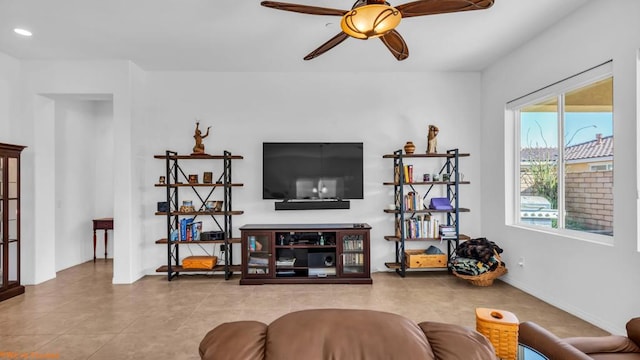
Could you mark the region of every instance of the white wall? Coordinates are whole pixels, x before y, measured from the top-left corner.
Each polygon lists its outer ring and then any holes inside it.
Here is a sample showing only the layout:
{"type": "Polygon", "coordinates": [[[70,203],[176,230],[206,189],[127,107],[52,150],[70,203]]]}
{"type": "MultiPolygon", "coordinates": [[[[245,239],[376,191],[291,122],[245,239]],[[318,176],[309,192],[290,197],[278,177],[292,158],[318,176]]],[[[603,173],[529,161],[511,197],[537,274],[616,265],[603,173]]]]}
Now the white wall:
{"type": "MultiPolygon", "coordinates": [[[[457,147],[473,156],[462,160],[463,173],[473,184],[461,190],[461,202],[473,211],[462,215],[461,226],[463,231],[473,236],[479,236],[480,212],[476,212],[480,205],[480,143],[478,135],[480,131],[480,75],[476,73],[429,74],[391,73],[221,73],[156,72],[148,74],[148,90],[146,124],[140,138],[145,140],[148,150],[143,201],[146,217],[144,224],[144,269],[150,274],[166,261],[166,247],[154,244],[155,240],[166,236],[165,218],[153,215],[157,201],[164,201],[164,190],[152,186],[165,171],[164,161],[153,159],[153,154],[163,154],[166,149],[185,154],[192,152],[195,118],[201,119],[201,127],[212,126],[211,135],[204,139],[206,152],[219,155],[224,149],[245,157],[233,164],[233,181],[245,183],[243,188],[233,188],[234,208],[244,210],[245,214],[233,218],[234,235],[239,236],[238,226],[249,223],[342,223],[365,222],[372,226],[372,271],[387,271],[383,263],[394,260],[394,244],[384,240],[382,236],[393,234],[393,216],[382,211],[393,200],[391,187],[384,187],[382,183],[393,179],[392,161],[381,157],[402,147],[407,140],[412,140],[420,153],[426,150],[427,125],[434,124],[440,127],[439,151],[457,147]],[[262,145],[263,141],[362,141],[364,145],[364,170],[365,194],[363,200],[352,200],[350,210],[322,210],[274,211],[274,200],[262,200],[262,145]]],[[[434,171],[437,167],[434,160],[415,163],[416,174],[434,171]]],[[[194,163],[191,171],[200,175],[212,165],[194,163]]],[[[213,177],[220,174],[217,162],[213,177]]],[[[188,251],[182,250],[181,255],[189,255],[188,251]]]]}
{"type": "Polygon", "coordinates": [[[11,122],[16,120],[19,116],[18,111],[19,107],[18,102],[19,95],[20,63],[17,59],[11,57],[0,52],[0,142],[11,143],[10,138],[11,122]]]}
{"type": "Polygon", "coordinates": [[[55,270],[57,271],[83,262],[84,245],[92,239],[85,234],[91,234],[91,216],[93,205],[93,195],[95,191],[94,154],[92,143],[93,124],[88,119],[91,113],[90,103],[67,100],[56,100],[55,105],[54,125],[55,131],[55,172],[54,176],[55,186],[55,238],[55,255],[56,261],[55,270]]]}
{"type": "MultiPolygon", "coordinates": [[[[94,100],[80,100],[76,95],[55,96],[55,225],[55,242],[56,272],[83,262],[93,258],[92,230],[92,219],[113,216],[114,195],[113,190],[113,105],[112,101],[94,100]]],[[[98,258],[104,258],[104,231],[98,231],[96,253],[98,258]]],[[[108,231],[108,257],[113,257],[113,231],[108,231]]]]}
{"type": "MultiPolygon", "coordinates": [[[[132,91],[136,66],[124,61],[26,61],[22,63],[24,89],[22,94],[23,114],[12,131],[23,136],[33,155],[23,162],[23,219],[29,219],[31,226],[23,227],[23,283],[28,284],[38,283],[55,277],[55,242],[51,238],[51,233],[56,233],[55,210],[55,181],[49,181],[55,172],[55,101],[51,98],[63,95],[83,96],[88,95],[113,96],[113,139],[117,139],[117,143],[111,143],[107,147],[113,150],[114,168],[111,175],[114,195],[113,204],[114,229],[113,233],[114,283],[131,283],[142,276],[139,247],[140,236],[132,236],[131,226],[141,222],[138,197],[138,182],[132,171],[135,165],[131,143],[132,121],[132,91]]],[[[91,242],[92,235],[89,231],[87,242],[91,242]]]]}
{"type": "MultiPolygon", "coordinates": [[[[114,172],[115,160],[114,156],[115,150],[115,142],[113,124],[113,100],[101,100],[99,101],[89,101],[91,110],[89,120],[93,125],[93,133],[90,137],[91,143],[91,150],[93,155],[94,175],[94,191],[91,195],[93,207],[90,213],[95,218],[113,217],[114,211],[114,172]]],[[[98,258],[103,257],[105,252],[104,245],[104,231],[98,231],[98,240],[96,248],[96,255],[98,258]]],[[[107,231],[107,238],[108,242],[107,249],[107,258],[113,258],[113,247],[114,243],[113,235],[113,231],[107,231]]],[[[83,241],[84,245],[83,259],[90,259],[93,255],[93,245],[83,241]]]]}
{"type": "MultiPolygon", "coordinates": [[[[36,220],[24,240],[24,265],[34,267],[25,278],[25,283],[38,283],[53,277],[56,270],[73,265],[76,257],[65,258],[56,265],[54,259],[55,248],[47,233],[85,232],[67,223],[74,215],[58,221],[49,215],[55,212],[55,182],[47,181],[46,174],[55,173],[55,133],[56,103],[52,100],[88,94],[111,94],[113,98],[113,180],[115,229],[114,234],[114,283],[133,282],[145,273],[156,274],[154,269],[166,262],[166,249],[154,243],[165,231],[164,219],[153,215],[157,201],[163,200],[163,190],[151,186],[164,171],[164,164],[152,157],[169,148],[188,154],[192,149],[195,118],[200,118],[203,126],[213,125],[212,135],[204,141],[208,152],[219,153],[225,149],[246,157],[234,166],[234,179],[246,185],[234,192],[235,207],[245,210],[246,214],[234,219],[234,231],[244,223],[259,222],[305,223],[322,222],[366,222],[372,225],[372,270],[386,271],[383,262],[393,260],[393,244],[383,240],[383,236],[393,233],[393,218],[382,211],[392,199],[390,187],[383,187],[382,182],[392,179],[392,162],[381,158],[411,140],[423,151],[426,147],[427,125],[434,124],[440,126],[439,145],[440,150],[457,147],[473,156],[463,160],[464,173],[473,183],[461,191],[463,206],[479,208],[479,110],[480,75],[476,73],[442,74],[372,74],[200,73],[188,72],[144,73],[134,65],[108,62],[65,62],[25,61],[24,119],[19,128],[33,143],[34,158],[23,168],[33,182],[27,189],[32,195],[23,216],[36,220]],[[292,211],[275,212],[272,201],[261,200],[261,145],[263,141],[287,141],[363,141],[365,145],[365,200],[353,200],[351,210],[292,211]]],[[[462,231],[473,236],[479,236],[480,217],[462,214],[462,231]]],[[[66,189],[63,203],[81,203],[90,191],[80,194],[66,189]]],[[[416,163],[416,173],[433,172],[438,166],[433,162],[416,163]]],[[[75,239],[63,246],[67,252],[81,239],[75,239]]],[[[72,150],[67,150],[64,162],[72,162],[72,150]]],[[[70,130],[65,136],[72,137],[78,134],[70,130]]],[[[107,150],[95,156],[108,156],[107,150]]]]}
{"type": "Polygon", "coordinates": [[[488,156],[482,157],[482,230],[487,237],[502,244],[509,273],[505,278],[510,283],[548,302],[612,332],[623,333],[625,321],[640,314],[637,304],[640,297],[640,287],[631,279],[640,272],[640,255],[637,251],[636,176],[637,76],[637,51],[640,46],[640,23],[636,20],[640,11],[640,2],[633,0],[593,1],[483,72],[482,152],[488,156]],[[509,216],[504,210],[510,206],[513,192],[513,125],[505,120],[505,104],[509,101],[604,62],[613,58],[614,84],[614,126],[615,148],[614,193],[614,246],[607,246],[505,225],[505,218],[509,216]],[[517,260],[525,256],[525,267],[518,267],[517,260]]]}

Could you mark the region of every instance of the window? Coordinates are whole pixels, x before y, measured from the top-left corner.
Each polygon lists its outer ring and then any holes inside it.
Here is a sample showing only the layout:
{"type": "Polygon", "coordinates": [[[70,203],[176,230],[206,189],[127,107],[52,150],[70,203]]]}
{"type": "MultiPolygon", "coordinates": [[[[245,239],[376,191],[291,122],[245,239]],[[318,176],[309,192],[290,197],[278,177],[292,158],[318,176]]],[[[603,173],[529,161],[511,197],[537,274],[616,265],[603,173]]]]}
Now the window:
{"type": "Polygon", "coordinates": [[[608,163],[606,164],[590,164],[590,171],[609,171],[613,170],[613,165],[612,163],[608,163]]]}
{"type": "Polygon", "coordinates": [[[519,178],[515,179],[517,192],[515,199],[515,222],[522,225],[552,229],[585,238],[613,236],[613,78],[611,74],[611,62],[605,64],[508,103],[516,121],[516,155],[519,178]]]}

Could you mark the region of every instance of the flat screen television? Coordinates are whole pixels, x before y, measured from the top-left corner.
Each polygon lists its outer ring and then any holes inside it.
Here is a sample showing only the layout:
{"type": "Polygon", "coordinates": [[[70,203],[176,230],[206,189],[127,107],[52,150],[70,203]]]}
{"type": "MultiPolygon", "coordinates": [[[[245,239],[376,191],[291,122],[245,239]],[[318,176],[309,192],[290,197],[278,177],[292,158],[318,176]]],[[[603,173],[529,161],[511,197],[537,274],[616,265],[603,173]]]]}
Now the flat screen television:
{"type": "Polygon", "coordinates": [[[265,142],[263,146],[263,199],[300,200],[326,200],[363,199],[363,143],[347,142],[334,143],[328,142],[265,142]]]}

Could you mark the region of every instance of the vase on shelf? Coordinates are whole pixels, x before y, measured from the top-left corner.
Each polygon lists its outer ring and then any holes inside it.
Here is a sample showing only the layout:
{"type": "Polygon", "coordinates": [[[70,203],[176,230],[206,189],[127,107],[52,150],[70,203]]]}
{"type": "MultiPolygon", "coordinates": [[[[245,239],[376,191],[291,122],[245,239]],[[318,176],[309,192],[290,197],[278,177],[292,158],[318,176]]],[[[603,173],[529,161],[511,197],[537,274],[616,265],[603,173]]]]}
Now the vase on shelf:
{"type": "Polygon", "coordinates": [[[413,154],[416,148],[412,141],[407,141],[405,145],[404,146],[404,150],[406,154],[413,154]]]}

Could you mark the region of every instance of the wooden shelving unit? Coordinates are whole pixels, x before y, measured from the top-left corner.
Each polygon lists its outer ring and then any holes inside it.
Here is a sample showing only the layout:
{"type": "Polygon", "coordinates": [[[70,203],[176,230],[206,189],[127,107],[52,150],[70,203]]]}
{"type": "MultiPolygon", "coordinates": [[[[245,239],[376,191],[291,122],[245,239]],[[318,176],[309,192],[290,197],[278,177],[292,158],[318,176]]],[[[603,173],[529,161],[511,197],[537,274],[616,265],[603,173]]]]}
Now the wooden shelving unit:
{"type": "Polygon", "coordinates": [[[241,244],[241,239],[232,237],[232,217],[242,215],[244,211],[232,209],[232,188],[243,187],[242,183],[232,182],[232,161],[243,159],[243,156],[233,155],[225,150],[223,155],[180,155],[172,151],[166,151],[165,155],[154,155],[155,159],[165,160],[166,168],[165,183],[156,183],[154,187],[161,187],[166,189],[166,199],[167,207],[166,211],[156,211],[155,215],[166,217],[167,236],[154,242],[167,246],[167,263],[157,268],[156,272],[167,273],[167,279],[170,281],[181,273],[192,272],[222,272],[227,280],[236,272],[241,272],[241,265],[233,265],[233,245],[241,244]],[[212,269],[202,269],[184,268],[181,263],[180,246],[212,245],[212,256],[217,246],[223,255],[212,269]],[[208,225],[213,225],[215,231],[221,231],[225,238],[217,240],[196,240],[192,241],[172,240],[172,234],[180,231],[180,219],[189,217],[196,219],[206,219],[208,225]],[[183,167],[185,161],[192,162],[207,162],[206,169],[212,169],[216,166],[210,162],[222,161],[222,170],[217,180],[209,183],[199,182],[189,182],[189,172],[184,172],[183,167]],[[180,211],[180,193],[191,190],[193,198],[194,211],[180,211]],[[209,201],[217,200],[211,197],[222,191],[223,201],[221,210],[207,210],[205,204],[209,201]],[[216,193],[217,188],[221,190],[216,193]]]}
{"type": "MultiPolygon", "coordinates": [[[[408,267],[406,259],[406,242],[422,242],[445,241],[447,245],[446,259],[450,260],[460,242],[470,240],[469,236],[460,233],[459,228],[460,213],[470,212],[470,209],[459,207],[459,185],[469,185],[471,182],[461,180],[459,165],[460,158],[471,156],[467,153],[461,153],[455,148],[444,153],[428,154],[404,154],[402,150],[398,150],[382,157],[393,160],[393,169],[394,181],[382,183],[387,186],[394,186],[394,203],[397,209],[383,209],[384,213],[394,214],[396,235],[386,235],[384,239],[395,243],[395,261],[385,263],[386,267],[395,270],[400,276],[404,277],[408,269],[415,269],[408,267]],[[418,216],[434,216],[439,214],[447,219],[443,224],[455,227],[455,236],[442,239],[438,236],[430,237],[411,237],[405,230],[405,220],[414,218],[418,216]],[[405,159],[418,159],[441,160],[441,166],[438,175],[449,174],[451,178],[445,181],[440,180],[432,181],[408,181],[414,179],[405,179],[404,173],[405,159]],[[428,198],[435,187],[446,187],[446,196],[452,208],[447,210],[438,210],[429,208],[428,198]],[[405,196],[408,192],[419,193],[416,188],[426,189],[421,200],[423,207],[410,209],[406,206],[405,196]]],[[[446,266],[441,269],[450,270],[450,264],[448,260],[446,266]]],[[[417,268],[423,270],[432,268],[417,268]]]]}

